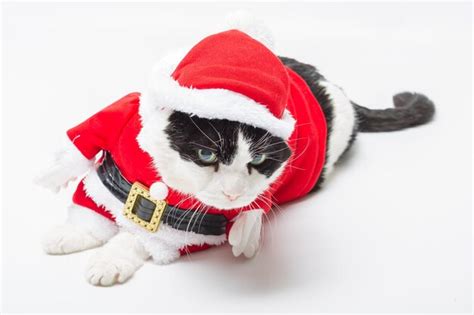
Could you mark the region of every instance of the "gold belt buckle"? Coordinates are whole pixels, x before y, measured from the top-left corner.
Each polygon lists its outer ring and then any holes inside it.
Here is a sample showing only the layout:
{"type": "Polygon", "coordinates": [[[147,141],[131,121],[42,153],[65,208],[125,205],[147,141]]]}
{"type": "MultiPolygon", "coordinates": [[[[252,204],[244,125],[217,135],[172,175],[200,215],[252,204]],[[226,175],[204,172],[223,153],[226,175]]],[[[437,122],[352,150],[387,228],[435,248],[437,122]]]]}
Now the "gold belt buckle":
{"type": "Polygon", "coordinates": [[[150,232],[156,232],[160,224],[162,216],[166,207],[167,203],[163,200],[157,200],[152,198],[149,191],[147,187],[136,181],[132,186],[127,198],[123,212],[124,216],[142,227],[146,229],[150,232]],[[155,204],[156,206],[149,222],[139,217],[136,213],[136,203],[141,197],[155,204]]]}

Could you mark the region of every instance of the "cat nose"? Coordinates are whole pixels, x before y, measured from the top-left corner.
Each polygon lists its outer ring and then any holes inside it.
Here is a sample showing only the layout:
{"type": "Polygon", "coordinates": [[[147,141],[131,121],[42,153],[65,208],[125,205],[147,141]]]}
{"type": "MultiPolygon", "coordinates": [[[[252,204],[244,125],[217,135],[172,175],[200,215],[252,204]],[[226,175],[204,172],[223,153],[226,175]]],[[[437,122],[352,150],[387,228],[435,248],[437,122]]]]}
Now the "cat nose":
{"type": "Polygon", "coordinates": [[[229,194],[223,191],[223,193],[227,198],[227,199],[231,201],[235,201],[237,199],[242,195],[240,194],[229,194]]]}

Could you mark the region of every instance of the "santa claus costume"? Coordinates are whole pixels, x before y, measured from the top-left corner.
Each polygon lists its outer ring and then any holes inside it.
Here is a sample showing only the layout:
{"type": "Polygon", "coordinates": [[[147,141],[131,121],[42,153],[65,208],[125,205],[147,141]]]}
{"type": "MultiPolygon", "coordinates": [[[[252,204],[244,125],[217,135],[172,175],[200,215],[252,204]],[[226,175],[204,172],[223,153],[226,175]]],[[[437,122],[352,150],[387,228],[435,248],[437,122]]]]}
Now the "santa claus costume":
{"type": "MultiPolygon", "coordinates": [[[[181,253],[207,248],[224,242],[235,217],[250,207],[223,210],[206,206],[206,213],[199,213],[200,227],[193,220],[193,212],[201,208],[198,200],[179,191],[179,187],[170,187],[164,182],[149,153],[151,144],[144,129],[151,128],[151,117],[164,108],[178,111],[210,119],[226,119],[261,128],[287,141],[292,151],[292,155],[279,179],[264,193],[268,200],[280,204],[305,196],[313,188],[321,173],[324,164],[326,145],[326,121],[318,102],[303,79],[289,68],[285,67],[277,56],[261,42],[238,30],[228,30],[205,38],[193,47],[183,58],[169,57],[158,63],[153,72],[149,90],[142,93],[131,93],[107,107],[67,132],[69,139],[86,159],[90,160],[102,153],[95,169],[80,182],[73,197],[74,203],[92,210],[137,235],[154,258],[163,249],[159,240],[171,245],[181,253]]],[[[272,204],[256,201],[259,207],[268,213],[272,204]]]]}

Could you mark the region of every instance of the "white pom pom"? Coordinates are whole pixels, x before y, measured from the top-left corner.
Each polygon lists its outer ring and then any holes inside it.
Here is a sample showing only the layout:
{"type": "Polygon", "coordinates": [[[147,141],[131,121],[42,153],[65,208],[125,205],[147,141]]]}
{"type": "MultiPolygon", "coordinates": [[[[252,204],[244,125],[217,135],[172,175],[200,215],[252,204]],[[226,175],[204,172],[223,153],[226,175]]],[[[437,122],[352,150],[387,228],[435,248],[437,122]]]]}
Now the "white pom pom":
{"type": "Polygon", "coordinates": [[[274,48],[274,40],[273,35],[269,28],[265,25],[263,21],[259,19],[247,12],[242,10],[240,10],[235,12],[228,15],[226,19],[226,25],[225,25],[227,29],[236,29],[245,33],[265,45],[268,49],[273,50],[274,48]]]}
{"type": "Polygon", "coordinates": [[[160,181],[161,182],[156,182],[151,185],[150,189],[150,193],[151,197],[157,200],[165,200],[168,195],[168,187],[164,183],[160,181]]]}

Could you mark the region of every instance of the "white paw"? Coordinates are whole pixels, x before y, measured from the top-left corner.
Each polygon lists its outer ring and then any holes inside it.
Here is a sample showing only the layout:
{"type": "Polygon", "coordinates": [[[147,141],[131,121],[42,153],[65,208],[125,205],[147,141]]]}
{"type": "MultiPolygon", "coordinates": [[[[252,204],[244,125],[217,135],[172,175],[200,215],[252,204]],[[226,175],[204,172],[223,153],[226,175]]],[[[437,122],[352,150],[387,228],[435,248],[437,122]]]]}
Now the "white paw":
{"type": "Polygon", "coordinates": [[[127,232],[121,232],[115,236],[103,247],[96,252],[91,259],[86,270],[86,280],[93,285],[108,286],[118,283],[122,283],[129,279],[143,264],[149,256],[134,235],[127,232]]]}
{"type": "Polygon", "coordinates": [[[90,263],[86,270],[86,278],[89,283],[93,285],[102,286],[109,286],[113,285],[117,283],[122,283],[129,279],[135,272],[138,268],[133,262],[128,259],[115,257],[108,259],[104,258],[95,260],[90,263]]]}
{"type": "Polygon", "coordinates": [[[102,245],[103,242],[93,237],[90,233],[71,224],[65,224],[54,227],[43,236],[42,245],[45,252],[49,254],[66,254],[80,251],[96,247],[102,245]]]}
{"type": "Polygon", "coordinates": [[[261,234],[262,220],[263,210],[259,209],[241,213],[234,223],[230,231],[228,240],[230,245],[232,246],[232,251],[235,257],[239,256],[243,253],[245,257],[250,258],[254,256],[257,252],[259,247],[261,234]]]}

